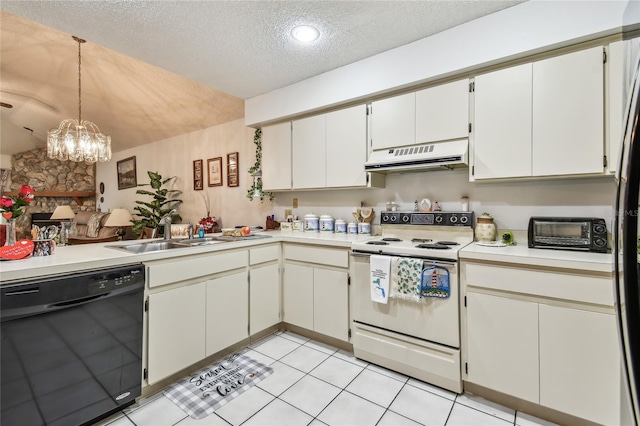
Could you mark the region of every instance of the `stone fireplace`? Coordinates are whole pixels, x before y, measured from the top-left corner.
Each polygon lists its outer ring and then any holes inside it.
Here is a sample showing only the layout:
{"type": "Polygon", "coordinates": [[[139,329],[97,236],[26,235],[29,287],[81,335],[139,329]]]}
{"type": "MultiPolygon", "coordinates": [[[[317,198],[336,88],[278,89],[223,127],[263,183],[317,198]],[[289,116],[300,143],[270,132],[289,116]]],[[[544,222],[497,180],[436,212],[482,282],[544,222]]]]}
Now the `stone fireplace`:
{"type": "MultiPolygon", "coordinates": [[[[10,179],[11,183],[9,192],[17,192],[23,184],[28,184],[36,190],[34,201],[26,209],[24,214],[16,220],[18,240],[30,236],[31,213],[52,213],[58,205],[70,205],[74,211],[96,211],[95,187],[95,164],[91,163],[53,160],[47,157],[46,149],[42,148],[32,150],[17,154],[12,157],[12,166],[10,179]]],[[[5,188],[1,189],[5,192],[5,188]]]]}

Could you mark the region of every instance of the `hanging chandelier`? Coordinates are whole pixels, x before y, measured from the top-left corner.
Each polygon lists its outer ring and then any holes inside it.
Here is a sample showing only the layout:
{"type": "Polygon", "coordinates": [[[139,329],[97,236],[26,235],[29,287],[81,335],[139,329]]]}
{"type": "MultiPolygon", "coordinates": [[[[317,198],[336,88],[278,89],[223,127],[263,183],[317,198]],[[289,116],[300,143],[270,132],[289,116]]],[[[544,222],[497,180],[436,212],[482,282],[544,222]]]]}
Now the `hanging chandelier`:
{"type": "Polygon", "coordinates": [[[77,162],[84,161],[94,163],[97,161],[103,162],[111,160],[111,137],[103,134],[95,123],[87,121],[83,121],[81,115],[81,44],[86,41],[72,35],[74,40],[78,42],[78,119],[67,119],[61,122],[58,128],[49,130],[47,138],[47,150],[49,158],[61,160],[69,160],[77,162]]]}

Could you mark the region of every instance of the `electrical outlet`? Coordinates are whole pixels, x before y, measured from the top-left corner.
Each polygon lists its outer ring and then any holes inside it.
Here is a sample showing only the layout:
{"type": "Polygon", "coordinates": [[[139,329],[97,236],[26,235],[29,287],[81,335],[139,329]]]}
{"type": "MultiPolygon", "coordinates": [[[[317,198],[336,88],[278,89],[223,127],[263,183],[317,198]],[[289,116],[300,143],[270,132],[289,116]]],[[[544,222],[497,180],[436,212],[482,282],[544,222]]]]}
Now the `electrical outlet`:
{"type": "Polygon", "coordinates": [[[293,208],[298,208],[298,198],[293,198],[292,205],[293,208]]]}
{"type": "Polygon", "coordinates": [[[289,216],[292,216],[292,210],[290,209],[285,209],[284,212],[284,218],[286,221],[288,217],[289,219],[289,216]]]}

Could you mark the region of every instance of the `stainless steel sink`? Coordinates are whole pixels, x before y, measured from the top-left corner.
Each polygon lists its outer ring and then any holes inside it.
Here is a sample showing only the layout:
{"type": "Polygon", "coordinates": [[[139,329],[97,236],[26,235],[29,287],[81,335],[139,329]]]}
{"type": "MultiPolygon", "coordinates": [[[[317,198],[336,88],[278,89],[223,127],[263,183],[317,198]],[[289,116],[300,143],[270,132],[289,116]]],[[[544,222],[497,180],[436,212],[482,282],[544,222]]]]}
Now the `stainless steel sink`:
{"type": "Polygon", "coordinates": [[[212,236],[200,238],[163,240],[146,242],[135,243],[124,245],[109,245],[105,247],[138,254],[170,250],[198,246],[217,244],[228,242],[266,238],[270,238],[271,236],[253,234],[245,237],[223,236],[212,236]]]}
{"type": "Polygon", "coordinates": [[[176,244],[185,245],[190,246],[205,245],[221,243],[225,241],[219,240],[215,237],[204,237],[202,238],[184,239],[176,241],[176,244]]]}
{"type": "Polygon", "coordinates": [[[189,247],[189,245],[180,244],[179,241],[169,240],[165,241],[158,241],[146,242],[123,245],[109,245],[105,247],[126,251],[132,253],[146,253],[189,247]]]}

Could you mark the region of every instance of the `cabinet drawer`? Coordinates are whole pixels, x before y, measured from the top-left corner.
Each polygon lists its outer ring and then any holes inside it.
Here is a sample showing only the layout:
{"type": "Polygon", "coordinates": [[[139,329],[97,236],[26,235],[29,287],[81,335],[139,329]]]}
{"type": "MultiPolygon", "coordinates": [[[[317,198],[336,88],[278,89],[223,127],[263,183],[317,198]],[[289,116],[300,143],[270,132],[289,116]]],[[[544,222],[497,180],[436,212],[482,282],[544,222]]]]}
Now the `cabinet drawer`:
{"type": "Polygon", "coordinates": [[[280,253],[280,245],[271,245],[265,247],[253,248],[249,250],[249,264],[254,265],[262,263],[279,259],[280,253]]]}
{"type": "Polygon", "coordinates": [[[293,245],[289,244],[284,246],[284,253],[285,259],[312,263],[338,267],[347,268],[349,264],[349,250],[335,249],[298,245],[293,245]]]}
{"type": "Polygon", "coordinates": [[[182,281],[244,267],[246,266],[246,251],[234,252],[215,254],[207,256],[197,256],[180,259],[168,260],[156,263],[151,263],[147,264],[147,272],[150,288],[182,281]]]}
{"type": "Polygon", "coordinates": [[[564,299],[572,301],[597,304],[609,306],[613,306],[613,295],[612,278],[571,272],[538,270],[514,267],[506,265],[502,266],[493,266],[462,262],[463,274],[467,286],[472,286],[560,299],[564,299]]]}

